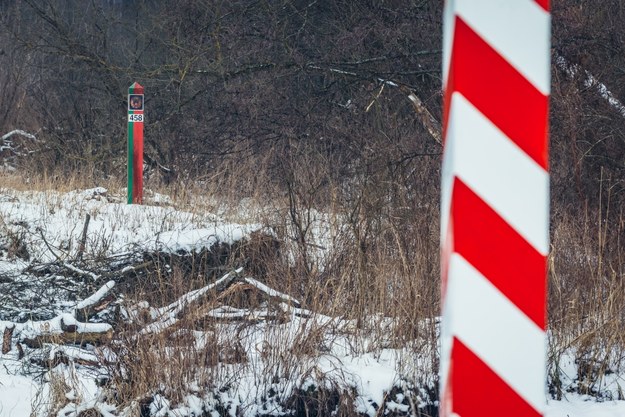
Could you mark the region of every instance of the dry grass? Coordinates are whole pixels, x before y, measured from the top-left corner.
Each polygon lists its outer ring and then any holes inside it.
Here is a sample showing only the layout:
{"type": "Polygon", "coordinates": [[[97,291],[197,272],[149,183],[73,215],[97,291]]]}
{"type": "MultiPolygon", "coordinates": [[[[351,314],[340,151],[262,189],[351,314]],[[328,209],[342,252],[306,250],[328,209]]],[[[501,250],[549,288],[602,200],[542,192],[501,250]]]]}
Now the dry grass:
{"type": "Polygon", "coordinates": [[[97,187],[103,187],[113,189],[118,189],[126,185],[124,179],[114,178],[103,179],[95,173],[91,171],[78,171],[70,173],[49,173],[45,171],[34,173],[22,173],[0,172],[0,188],[5,188],[20,191],[47,191],[66,192],[78,189],[83,189],[97,187]]]}
{"type": "MultiPolygon", "coordinates": [[[[614,396],[603,392],[606,376],[622,371],[625,358],[625,276],[624,252],[625,220],[623,206],[613,210],[607,197],[605,205],[597,208],[585,208],[581,216],[562,215],[554,225],[552,236],[552,252],[550,256],[549,273],[550,283],[549,287],[550,371],[552,393],[559,398],[569,390],[602,398],[614,396]],[[578,372],[574,387],[563,386],[558,373],[559,361],[566,352],[574,354],[578,372]]],[[[616,399],[624,398],[622,393],[618,393],[616,399]]]]}
{"type": "MultiPolygon", "coordinates": [[[[390,196],[380,191],[380,183],[374,183],[362,187],[358,200],[347,199],[338,186],[327,191],[322,203],[309,191],[286,192],[267,200],[259,189],[245,195],[244,205],[263,209],[245,213],[246,220],[259,221],[271,228],[280,242],[280,256],[266,260],[263,266],[263,278],[268,285],[299,298],[307,308],[330,316],[353,320],[348,335],[354,353],[406,346],[403,361],[411,375],[437,370],[437,324],[435,319],[439,314],[438,206],[434,201],[431,205],[417,203],[410,190],[390,196]],[[323,231],[325,240],[318,240],[323,231]],[[425,356],[425,361],[415,361],[425,356]]],[[[603,206],[603,218],[589,208],[582,218],[569,214],[554,218],[549,270],[550,384],[556,397],[572,387],[559,386],[558,361],[565,353],[574,351],[579,369],[575,389],[579,393],[601,396],[603,376],[619,370],[625,353],[625,323],[622,307],[625,303],[622,237],[625,223],[622,212],[613,214],[603,206]]],[[[265,353],[269,358],[265,374],[283,376],[295,373],[301,358],[322,353],[321,334],[333,333],[326,328],[316,328],[300,334],[290,350],[281,349],[279,344],[270,344],[265,353]]],[[[193,205],[197,191],[186,185],[184,193],[186,204],[193,205]]],[[[201,184],[217,196],[224,183],[217,181],[218,185],[201,184]]],[[[225,199],[234,207],[241,207],[241,202],[233,192],[225,199]]],[[[216,381],[215,375],[203,376],[209,386],[216,381]]],[[[154,375],[145,379],[152,380],[167,377],[154,375]]],[[[166,361],[165,355],[151,361],[166,361]]],[[[332,395],[326,395],[327,401],[336,401],[332,395]]],[[[165,344],[155,343],[165,352],[165,344]]],[[[196,361],[207,361],[198,354],[196,361]]],[[[189,381],[179,375],[178,380],[189,381]]],[[[270,377],[265,383],[271,385],[270,377]]]]}
{"type": "MultiPolygon", "coordinates": [[[[239,335],[243,339],[250,325],[245,323],[232,326],[229,334],[219,334],[220,326],[200,314],[219,304],[216,295],[193,308],[199,315],[188,315],[171,330],[154,335],[136,336],[146,323],[138,321],[118,330],[116,338],[109,347],[120,359],[109,367],[110,379],[109,384],[110,398],[122,407],[135,407],[158,393],[175,403],[183,400],[190,387],[202,391],[219,389],[238,379],[242,373],[253,373],[258,385],[268,392],[279,382],[298,375],[318,372],[306,364],[311,357],[327,353],[333,337],[346,338],[353,353],[376,352],[389,348],[404,349],[400,373],[417,385],[420,375],[431,375],[436,366],[437,326],[439,303],[438,263],[438,216],[436,204],[425,205],[414,201],[414,189],[392,196],[381,194],[377,184],[365,182],[354,201],[343,195],[339,185],[330,184],[329,193],[322,199],[302,189],[280,194],[251,164],[246,173],[269,184],[236,190],[241,179],[226,175],[211,179],[155,186],[155,191],[172,196],[174,206],[190,210],[230,208],[221,212],[238,221],[257,221],[272,229],[279,246],[270,241],[239,247],[250,271],[271,287],[299,299],[305,308],[337,320],[326,322],[312,322],[290,334],[279,322],[267,329],[260,345],[261,369],[251,365],[249,352],[240,352],[239,335]],[[205,339],[199,345],[194,332],[200,332],[205,339]],[[224,360],[237,365],[229,370],[223,367],[224,360]],[[378,202],[372,206],[365,202],[370,199],[378,202]],[[384,203],[390,198],[394,199],[391,205],[384,203]],[[228,190],[223,197],[219,190],[228,190]]],[[[156,291],[150,286],[149,302],[156,307],[165,305],[178,296],[203,284],[178,270],[165,274],[156,270],[148,280],[158,284],[156,291]]],[[[313,393],[299,392],[294,398],[281,400],[297,408],[316,407],[320,410],[336,406],[341,408],[341,415],[350,415],[351,394],[338,389],[313,393]]],[[[137,287],[125,296],[129,306],[146,299],[147,288],[137,287]]],[[[54,188],[54,184],[42,182],[42,186],[54,188]]],[[[306,187],[317,187],[307,181],[306,187]]]]}
{"type": "MultiPolygon", "coordinates": [[[[261,345],[263,364],[261,374],[254,377],[268,390],[279,380],[314,370],[301,369],[307,358],[327,352],[328,335],[346,337],[354,354],[392,348],[403,349],[399,372],[416,385],[426,383],[420,376],[437,372],[437,318],[440,314],[438,194],[435,186],[415,189],[411,184],[429,180],[414,171],[379,171],[359,173],[346,186],[312,161],[299,161],[283,179],[270,174],[276,155],[246,162],[226,159],[213,176],[163,183],[154,178],[146,182],[146,189],[171,196],[174,206],[192,212],[215,211],[235,221],[264,223],[280,244],[239,248],[251,271],[271,287],[299,299],[305,308],[347,322],[350,326],[338,326],[336,321],[300,329],[289,337],[276,325],[261,345]]],[[[549,371],[551,391],[557,398],[570,389],[560,381],[559,360],[569,352],[575,352],[579,373],[575,390],[583,394],[600,395],[602,377],[619,369],[625,356],[625,298],[623,241],[625,222],[623,207],[613,208],[607,197],[599,208],[586,208],[580,217],[578,209],[556,210],[552,225],[552,249],[549,259],[549,371]]],[[[109,369],[111,398],[120,405],[136,408],[158,392],[174,402],[182,401],[191,386],[198,390],[218,390],[251,369],[248,352],[241,352],[238,336],[245,334],[247,324],[232,327],[230,335],[219,334],[219,326],[199,313],[185,317],[173,330],[155,335],[136,337],[144,323],[137,322],[123,329],[110,347],[121,359],[109,369]],[[226,360],[238,366],[237,370],[216,366],[226,360]],[[205,339],[199,344],[192,331],[201,331],[205,339]]],[[[6,175],[0,178],[0,186],[22,189],[59,190],[87,188],[98,185],[118,190],[126,180],[113,179],[97,185],[87,177],[76,175],[67,180],[52,175],[29,179],[6,175]]],[[[159,286],[149,299],[153,306],[165,305],[172,299],[203,284],[179,270],[166,276],[156,271],[150,279],[159,286]]],[[[353,394],[343,392],[338,400],[336,390],[314,394],[302,392],[288,401],[304,411],[314,403],[319,411],[331,404],[341,404],[353,394]]],[[[129,306],[145,299],[145,288],[136,288],[126,296],[129,306]]],[[[208,298],[196,310],[203,313],[217,304],[217,298],[208,298]]],[[[348,415],[347,406],[340,413],[348,415]]]]}

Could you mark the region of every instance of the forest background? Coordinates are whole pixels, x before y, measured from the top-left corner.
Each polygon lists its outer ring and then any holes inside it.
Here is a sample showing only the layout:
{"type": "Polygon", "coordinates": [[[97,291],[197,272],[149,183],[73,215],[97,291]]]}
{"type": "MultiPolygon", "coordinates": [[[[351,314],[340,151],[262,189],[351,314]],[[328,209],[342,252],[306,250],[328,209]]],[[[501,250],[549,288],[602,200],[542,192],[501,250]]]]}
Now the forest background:
{"type": "MultiPolygon", "coordinates": [[[[252,201],[261,206],[283,204],[285,224],[271,224],[279,238],[289,235],[298,250],[293,263],[265,263],[263,275],[280,278],[276,285],[328,313],[357,318],[376,313],[400,318],[404,324],[393,336],[400,345],[424,332],[419,323],[439,315],[439,214],[442,92],[441,67],[442,2],[438,0],[370,1],[231,1],[17,0],[0,2],[0,133],[24,130],[5,139],[0,151],[6,172],[24,183],[79,184],[85,187],[125,183],[127,88],[136,80],[146,88],[146,186],[180,197],[195,193],[209,194],[231,202],[252,201]],[[350,233],[323,262],[314,255],[310,212],[335,213],[350,233]]],[[[552,92],[550,105],[551,233],[548,312],[553,356],[573,345],[588,364],[588,384],[579,389],[592,394],[595,375],[607,371],[625,351],[625,250],[625,108],[620,101],[625,95],[625,5],[619,1],[560,0],[552,2],[552,92]]]]}

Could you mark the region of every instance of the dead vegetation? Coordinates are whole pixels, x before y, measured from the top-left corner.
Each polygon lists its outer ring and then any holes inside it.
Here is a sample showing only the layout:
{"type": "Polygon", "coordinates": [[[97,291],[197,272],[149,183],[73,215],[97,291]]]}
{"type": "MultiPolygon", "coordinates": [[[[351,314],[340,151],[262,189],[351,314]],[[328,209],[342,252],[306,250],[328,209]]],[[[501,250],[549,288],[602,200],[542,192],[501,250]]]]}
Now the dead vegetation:
{"type": "MultiPolygon", "coordinates": [[[[258,233],[233,245],[221,244],[195,252],[137,251],[111,256],[107,249],[111,236],[97,235],[81,249],[81,241],[48,244],[58,256],[53,261],[39,262],[26,242],[33,230],[0,219],[0,256],[16,262],[29,262],[25,279],[0,274],[0,319],[12,322],[4,327],[2,352],[31,362],[35,373],[73,365],[107,369],[97,381],[109,391],[106,400],[133,415],[155,414],[190,393],[215,392],[211,410],[221,414],[241,412],[229,394],[244,374],[265,390],[259,416],[286,409],[296,415],[354,415],[355,396],[308,360],[326,354],[334,342],[346,343],[350,352],[380,352],[386,349],[404,349],[398,365],[407,385],[388,393],[388,406],[376,403],[378,415],[435,415],[438,320],[440,312],[439,259],[440,102],[440,1],[404,3],[394,11],[378,2],[297,3],[273,4],[233,1],[219,11],[216,4],[190,0],[175,10],[135,3],[153,30],[91,31],[117,21],[118,1],[87,11],[84,25],[73,25],[76,16],[55,0],[0,3],[0,61],[7,70],[1,74],[0,134],[26,128],[35,139],[16,133],[5,139],[3,187],[27,191],[83,189],[101,185],[115,191],[124,185],[123,124],[110,123],[124,113],[125,87],[138,78],[150,96],[146,188],[172,197],[170,203],[191,212],[218,212],[263,224],[270,233],[258,233]],[[79,325],[109,323],[113,330],[88,336],[63,324],[55,334],[28,340],[18,326],[29,320],[40,324],[59,317],[50,299],[84,300],[111,281],[116,284],[97,302],[68,312],[79,325]],[[286,390],[292,375],[310,375],[317,383],[286,390]],[[126,36],[153,47],[146,62],[141,50],[128,45],[126,36]],[[72,347],[98,346],[98,355],[77,356],[72,347]],[[263,341],[250,343],[251,332],[267,326],[263,341]],[[188,303],[180,301],[202,289],[202,296],[188,303]],[[282,331],[291,323],[299,330],[287,337],[282,331]],[[122,45],[120,50],[98,49],[103,45],[122,45]],[[99,58],[81,52],[101,50],[99,58]]],[[[568,68],[552,67],[551,146],[552,209],[549,266],[549,388],[555,399],[574,392],[605,399],[623,397],[619,390],[606,390],[606,381],[623,369],[625,306],[623,116],[601,96],[601,84],[616,98],[623,93],[623,4],[610,0],[603,5],[569,0],[553,4],[554,56],[567,58],[568,68]],[[564,361],[572,357],[580,369],[576,375],[564,375],[564,361]]],[[[71,378],[59,373],[51,411],[71,405],[65,394],[72,389],[71,378]]],[[[95,407],[75,411],[76,416],[106,415],[95,407]]],[[[71,227],[93,230],[85,218],[71,227]]],[[[135,14],[120,13],[122,22],[135,14]]]]}
{"type": "MultiPolygon", "coordinates": [[[[191,252],[141,251],[108,257],[56,258],[49,262],[32,261],[24,271],[33,281],[73,288],[76,298],[75,306],[61,314],[44,316],[33,322],[14,320],[5,326],[6,355],[27,361],[33,372],[60,372],[59,377],[67,378],[64,368],[92,369],[105,395],[104,402],[128,411],[139,404],[155,406],[161,396],[173,404],[183,404],[187,395],[211,392],[223,392],[215,408],[232,406],[230,396],[242,376],[254,379],[259,388],[257,401],[267,407],[266,416],[277,409],[317,412],[338,407],[346,416],[355,394],[336,375],[326,376],[314,359],[331,354],[335,342],[340,341],[354,354],[412,347],[420,353],[412,359],[409,348],[401,362],[403,379],[411,382],[401,391],[414,396],[420,387],[428,387],[420,402],[431,405],[436,394],[433,376],[436,347],[436,314],[430,300],[416,305],[411,297],[437,297],[436,280],[428,280],[407,255],[401,264],[388,262],[388,256],[400,256],[406,248],[381,246],[372,235],[353,238],[365,225],[356,220],[346,227],[341,214],[333,218],[313,207],[286,208],[287,218],[270,209],[265,212],[266,232],[257,231],[233,244],[217,243],[209,248],[191,252]],[[316,239],[330,231],[331,239],[320,244],[316,239]],[[307,377],[312,381],[306,390],[300,389],[307,377]],[[417,370],[424,372],[415,379],[411,374],[417,370]]],[[[52,414],[75,406],[77,400],[71,399],[48,408],[52,414]]],[[[396,225],[384,236],[396,245],[401,243],[396,225]]],[[[432,236],[437,223],[423,222],[427,235],[432,236]]],[[[429,259],[418,257],[419,266],[431,267],[429,259]]],[[[10,276],[6,288],[18,288],[10,276]]],[[[383,411],[386,403],[369,405],[383,411]]],[[[426,238],[409,242],[425,244],[426,238]]],[[[13,317],[19,318],[17,305],[13,317]]]]}

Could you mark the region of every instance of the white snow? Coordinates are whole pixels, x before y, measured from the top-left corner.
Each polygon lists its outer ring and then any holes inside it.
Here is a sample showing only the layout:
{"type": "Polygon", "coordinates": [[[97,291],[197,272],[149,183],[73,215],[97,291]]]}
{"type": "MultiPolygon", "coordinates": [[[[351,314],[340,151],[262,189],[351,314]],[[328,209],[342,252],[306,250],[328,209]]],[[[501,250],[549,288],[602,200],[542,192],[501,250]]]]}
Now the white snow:
{"type": "MultiPolygon", "coordinates": [[[[280,402],[297,389],[304,390],[317,386],[354,392],[354,409],[369,416],[384,415],[378,407],[384,403],[390,412],[409,412],[404,393],[388,399],[388,391],[405,380],[406,375],[433,383],[435,379],[423,358],[408,357],[414,352],[407,348],[373,348],[374,341],[358,341],[360,347],[354,348],[355,341],[346,336],[355,324],[345,319],[325,316],[299,307],[299,301],[264,284],[252,277],[242,276],[240,280],[283,302],[277,304],[286,317],[285,322],[269,323],[263,320],[271,315],[268,307],[252,310],[217,305],[206,314],[225,322],[211,331],[176,330],[182,336],[186,331],[194,338],[196,349],[205,349],[210,336],[223,345],[239,344],[247,356],[245,364],[220,364],[215,372],[228,382],[208,394],[192,384],[182,404],[173,404],[163,395],[157,394],[150,407],[155,416],[197,416],[202,414],[219,416],[218,405],[230,415],[254,416],[258,413],[278,415],[285,414],[280,402]],[[300,354],[288,364],[270,361],[265,354],[269,351],[285,355],[312,331],[321,332],[318,349],[324,353],[316,356],[300,354]],[[276,397],[261,399],[269,386],[275,389],[276,397]],[[243,328],[227,320],[250,320],[243,328]]],[[[85,256],[124,254],[138,248],[166,251],[197,251],[219,242],[231,243],[260,228],[259,224],[234,224],[210,213],[202,214],[179,211],[167,206],[127,206],[103,187],[68,193],[21,193],[4,189],[0,198],[0,217],[11,231],[19,232],[32,250],[31,258],[41,262],[59,261],[66,267],[92,280],[98,276],[74,263],[86,213],[91,214],[85,256]]],[[[0,417],[30,417],[33,405],[40,407],[49,397],[48,386],[40,375],[24,376],[23,362],[17,360],[17,349],[0,356],[0,417]]],[[[58,416],[75,417],[82,411],[95,407],[104,417],[132,415],[131,409],[120,410],[105,402],[94,380],[93,369],[71,364],[54,367],[55,374],[77,382],[65,396],[71,401],[58,412],[58,416]]],[[[96,304],[116,285],[111,279],[83,301],[63,301],[58,304],[64,309],[48,320],[27,320],[15,324],[15,333],[30,336],[61,333],[61,325],[75,325],[79,332],[112,330],[107,323],[79,323],[70,312],[96,304]]],[[[131,319],[144,309],[154,322],[143,329],[145,333],[157,333],[177,322],[178,313],[212,289],[245,271],[238,269],[224,275],[214,283],[188,293],[163,308],[152,308],[144,301],[124,311],[131,319]]],[[[597,402],[588,397],[567,394],[562,401],[548,400],[545,417],[625,417],[625,401],[597,402]]],[[[110,352],[96,352],[93,347],[63,346],[48,346],[47,355],[52,358],[58,353],[87,362],[97,362],[98,358],[115,359],[110,352]]],[[[314,213],[312,233],[319,234],[319,245],[311,249],[312,255],[321,259],[335,244],[322,213],[314,213]]],[[[563,355],[559,367],[564,383],[571,383],[577,374],[574,354],[563,355]]],[[[3,258],[0,262],[0,272],[18,274],[30,264],[24,260],[3,258]]],[[[605,387],[616,395],[620,386],[624,385],[623,375],[613,373],[605,382],[605,387]]],[[[376,326],[392,326],[393,322],[383,317],[373,317],[376,326]]],[[[167,205],[169,198],[160,195],[154,200],[167,205]]],[[[0,333],[13,322],[0,321],[0,333]]]]}
{"type": "Polygon", "coordinates": [[[244,281],[253,286],[257,288],[261,291],[272,297],[280,298],[286,301],[294,303],[296,305],[300,305],[300,302],[294,298],[286,294],[277,291],[250,277],[245,277],[244,281]]]}
{"type": "Polygon", "coordinates": [[[149,241],[146,246],[148,249],[152,249],[170,252],[176,252],[181,250],[187,252],[198,251],[204,248],[208,248],[217,242],[232,243],[239,240],[252,231],[260,229],[261,225],[249,225],[223,224],[210,228],[183,230],[176,230],[160,233],[154,238],[149,241]]]}
{"type": "Polygon", "coordinates": [[[111,280],[105,284],[97,291],[92,295],[77,304],[75,308],[78,309],[83,309],[95,304],[99,302],[115,285],[115,281],[111,280]]]}
{"type": "MultiPolygon", "coordinates": [[[[6,189],[0,190],[3,196],[0,200],[0,218],[13,230],[21,235],[31,252],[30,258],[43,262],[62,260],[67,267],[94,279],[98,277],[88,271],[83,271],[71,262],[77,255],[86,213],[91,216],[86,239],[85,257],[96,256],[107,256],[123,253],[137,247],[167,251],[198,251],[217,242],[231,243],[261,226],[256,224],[232,224],[210,213],[194,213],[176,210],[168,206],[130,205],[122,203],[124,197],[113,195],[101,186],[91,189],[66,193],[50,192],[18,192],[6,189]]],[[[23,266],[0,260],[0,269],[13,272],[23,266]]],[[[166,200],[159,196],[160,201],[166,200]]]]}
{"type": "Polygon", "coordinates": [[[590,400],[577,397],[575,397],[562,401],[557,401],[553,400],[549,401],[545,412],[544,417],[621,417],[625,416],[625,401],[602,402],[600,403],[590,400]]]}
{"type": "Polygon", "coordinates": [[[17,363],[8,359],[2,358],[0,369],[0,415],[3,417],[26,417],[30,416],[31,410],[40,388],[31,378],[15,374],[18,372],[17,363]]]}
{"type": "Polygon", "coordinates": [[[595,76],[583,68],[579,65],[571,63],[567,59],[560,55],[556,55],[555,62],[556,66],[565,72],[572,79],[580,74],[583,78],[583,83],[585,87],[591,88],[595,88],[596,92],[612,107],[622,116],[625,117],[625,105],[617,98],[613,94],[604,83],[600,82],[595,76]]]}

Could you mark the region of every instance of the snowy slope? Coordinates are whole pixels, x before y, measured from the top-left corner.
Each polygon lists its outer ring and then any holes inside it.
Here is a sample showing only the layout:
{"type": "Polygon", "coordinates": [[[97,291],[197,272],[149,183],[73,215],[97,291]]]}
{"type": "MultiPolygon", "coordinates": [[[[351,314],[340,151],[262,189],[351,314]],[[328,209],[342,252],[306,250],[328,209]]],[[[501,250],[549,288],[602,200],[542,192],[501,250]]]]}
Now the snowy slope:
{"type": "MultiPolygon", "coordinates": [[[[158,308],[141,303],[124,311],[131,321],[141,309],[153,321],[144,327],[143,334],[157,334],[175,325],[181,312],[198,299],[236,275],[239,287],[275,301],[253,309],[222,305],[205,312],[205,316],[224,320],[222,325],[212,330],[180,330],[175,334],[192,336],[196,350],[206,349],[212,336],[219,347],[235,341],[245,357],[244,361],[228,361],[220,364],[214,392],[206,392],[191,382],[183,401],[174,404],[164,393],[155,393],[148,408],[155,416],[190,416],[227,414],[248,416],[289,414],[293,410],[284,408],[290,398],[313,389],[324,389],[347,393],[351,402],[348,406],[365,415],[410,415],[413,408],[429,405],[428,389],[435,389],[435,372],[424,359],[433,352],[423,352],[423,358],[415,357],[410,348],[367,348],[371,341],[352,340],[349,331],[355,324],[347,320],[326,316],[302,308],[298,300],[269,287],[239,269],[204,287],[190,292],[171,304],[158,308]],[[274,361],[268,351],[285,355],[313,334],[318,338],[318,354],[300,354],[284,373],[284,363],[274,361]],[[250,324],[243,326],[232,324],[241,319],[250,324]]],[[[80,323],[75,316],[76,311],[97,303],[115,288],[115,281],[100,276],[98,271],[86,271],[77,258],[82,249],[86,259],[110,258],[143,251],[190,252],[208,248],[217,242],[233,243],[262,228],[257,224],[233,224],[215,215],[191,213],[160,205],[128,206],[105,189],[98,188],[68,193],[20,193],[5,189],[0,196],[0,236],[3,248],[0,260],[0,276],[5,278],[0,299],[0,334],[16,322],[14,332],[22,337],[40,335],[44,326],[48,333],[61,332],[63,325],[75,325],[79,331],[109,332],[110,325],[103,323],[80,323]],[[48,292],[61,278],[53,274],[33,275],[33,265],[48,266],[53,264],[80,277],[80,294],[89,293],[89,297],[79,296],[70,287],[66,291],[48,292]],[[11,307],[7,295],[12,286],[19,286],[18,303],[11,307]],[[80,248],[86,215],[90,216],[85,247],[80,248]],[[25,251],[19,252],[11,243],[17,241],[24,245],[25,251]]],[[[71,360],[46,371],[21,357],[14,343],[10,352],[0,356],[0,417],[30,416],[33,406],[42,416],[51,397],[52,381],[61,377],[73,382],[64,395],[67,403],[55,410],[58,416],[77,417],[82,411],[95,408],[104,416],[132,416],[131,408],[117,409],[96,384],[97,366],[92,365],[103,358],[114,359],[116,353],[91,346],[81,347],[46,344],[43,348],[26,348],[26,359],[47,355],[50,360],[59,354],[71,360]]],[[[569,393],[563,401],[549,400],[545,413],[547,417],[602,417],[625,416],[625,402],[599,402],[569,393]]],[[[570,377],[576,373],[574,362],[564,354],[562,368],[570,377]]],[[[616,393],[624,381],[622,376],[614,374],[609,388],[616,393]]]]}

